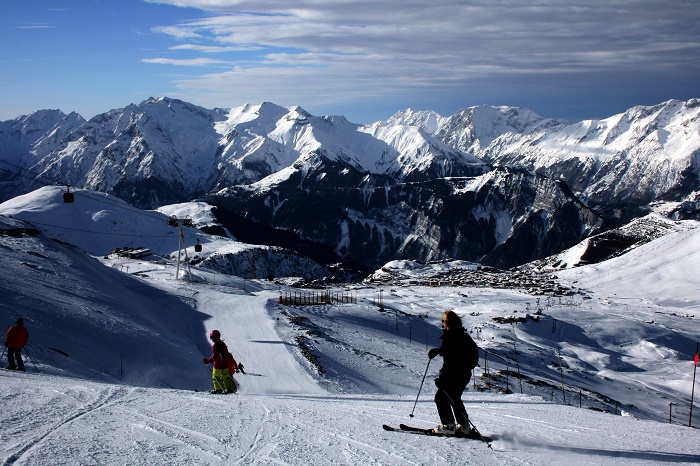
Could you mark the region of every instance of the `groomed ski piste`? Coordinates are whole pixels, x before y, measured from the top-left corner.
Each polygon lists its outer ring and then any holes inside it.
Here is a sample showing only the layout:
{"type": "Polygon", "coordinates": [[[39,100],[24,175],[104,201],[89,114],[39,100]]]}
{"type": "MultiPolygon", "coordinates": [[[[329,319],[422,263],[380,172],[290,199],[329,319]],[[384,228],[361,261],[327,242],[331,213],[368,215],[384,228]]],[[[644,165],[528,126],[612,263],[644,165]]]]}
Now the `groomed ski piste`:
{"type": "MultiPolygon", "coordinates": [[[[88,253],[96,239],[120,234],[121,225],[138,226],[141,241],[165,237],[156,227],[139,223],[143,215],[100,203],[103,194],[82,192],[70,206],[60,203],[60,191],[45,189],[0,205],[1,292],[0,319],[4,331],[21,315],[31,335],[25,358],[27,372],[0,371],[0,465],[340,464],[415,465],[439,464],[514,465],[569,464],[585,465],[696,464],[700,461],[700,432],[688,426],[695,345],[700,327],[699,230],[693,227],[670,234],[609,262],[558,273],[561,280],[586,292],[547,303],[521,290],[442,286],[357,284],[333,290],[353,298],[351,303],[293,306],[279,304],[280,294],[301,291],[264,280],[247,280],[193,267],[191,277],[175,280],[176,263],[164,254],[136,260],[88,253]],[[440,313],[449,308],[459,313],[482,349],[494,355],[489,361],[490,383],[481,366],[463,398],[473,424],[492,439],[492,450],[478,440],[417,435],[382,430],[382,424],[433,427],[439,420],[432,400],[440,357],[428,364],[426,348],[438,345],[440,313]],[[246,374],[236,374],[238,395],[210,395],[211,378],[201,358],[210,354],[208,331],[218,328],[236,359],[244,364],[246,374]],[[533,315],[540,309],[538,321],[507,322],[509,316],[533,315]],[[428,376],[416,403],[416,396],[427,365],[428,376]],[[522,395],[515,365],[525,381],[522,395]],[[42,231],[36,235],[23,220],[42,231]],[[562,400],[561,375],[567,400],[562,400]]],[[[405,261],[386,265],[414,280],[427,270],[405,261]]]]}

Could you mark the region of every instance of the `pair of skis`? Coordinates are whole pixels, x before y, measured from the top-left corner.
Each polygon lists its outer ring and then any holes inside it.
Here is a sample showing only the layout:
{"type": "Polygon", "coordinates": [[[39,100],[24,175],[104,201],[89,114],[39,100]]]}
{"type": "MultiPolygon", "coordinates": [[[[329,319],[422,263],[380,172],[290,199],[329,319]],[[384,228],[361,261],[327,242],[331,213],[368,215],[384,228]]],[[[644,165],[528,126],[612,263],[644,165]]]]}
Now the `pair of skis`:
{"type": "Polygon", "coordinates": [[[387,431],[399,432],[403,432],[422,435],[449,437],[454,437],[467,439],[480,440],[486,443],[489,448],[492,448],[490,443],[492,439],[490,437],[484,436],[472,425],[472,430],[468,435],[457,431],[455,434],[441,433],[437,433],[430,429],[421,428],[400,424],[398,428],[384,424],[383,429],[387,431]]]}

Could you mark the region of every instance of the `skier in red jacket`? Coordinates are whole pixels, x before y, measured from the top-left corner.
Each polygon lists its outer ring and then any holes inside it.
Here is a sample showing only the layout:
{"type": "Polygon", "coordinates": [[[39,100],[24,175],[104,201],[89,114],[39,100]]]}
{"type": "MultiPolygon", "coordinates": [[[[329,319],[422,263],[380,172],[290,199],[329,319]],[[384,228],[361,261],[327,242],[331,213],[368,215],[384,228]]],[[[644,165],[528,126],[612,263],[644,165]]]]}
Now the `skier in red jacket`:
{"type": "Polygon", "coordinates": [[[212,330],[210,333],[210,339],[213,343],[212,348],[212,355],[208,358],[203,359],[203,364],[208,364],[213,363],[212,378],[214,389],[209,393],[216,394],[222,394],[233,393],[235,389],[233,381],[229,374],[229,352],[225,343],[221,340],[221,336],[219,330],[212,330]]]}
{"type": "Polygon", "coordinates": [[[29,337],[28,331],[24,326],[23,318],[19,318],[14,325],[9,328],[6,334],[5,341],[5,345],[8,351],[8,355],[9,369],[23,371],[25,370],[23,361],[21,355],[22,348],[28,343],[29,337]]]}

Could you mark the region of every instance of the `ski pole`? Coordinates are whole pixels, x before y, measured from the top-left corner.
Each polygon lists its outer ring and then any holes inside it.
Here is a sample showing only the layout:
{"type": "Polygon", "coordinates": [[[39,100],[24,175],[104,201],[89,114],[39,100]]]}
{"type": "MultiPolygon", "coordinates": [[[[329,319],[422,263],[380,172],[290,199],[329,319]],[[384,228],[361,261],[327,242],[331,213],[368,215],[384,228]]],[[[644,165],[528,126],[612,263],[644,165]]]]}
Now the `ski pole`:
{"type": "Polygon", "coordinates": [[[425,372],[421,381],[421,382],[416,399],[414,403],[413,408],[409,416],[410,417],[414,417],[414,413],[419,396],[421,392],[424,381],[426,377],[431,360],[430,358],[426,367],[425,372]]]}
{"type": "MultiPolygon", "coordinates": [[[[471,421],[465,409],[463,413],[467,419],[468,422],[474,431],[480,438],[483,442],[487,444],[488,448],[493,449],[491,445],[483,436],[476,427],[471,421]]],[[[453,407],[457,407],[457,406],[453,399],[449,395],[445,389],[439,388],[445,395],[452,405],[453,407]]]]}
{"type": "Polygon", "coordinates": [[[32,364],[35,368],[37,372],[40,372],[38,368],[29,354],[26,348],[27,347],[23,347],[23,348],[25,352],[29,358],[32,364]]]}

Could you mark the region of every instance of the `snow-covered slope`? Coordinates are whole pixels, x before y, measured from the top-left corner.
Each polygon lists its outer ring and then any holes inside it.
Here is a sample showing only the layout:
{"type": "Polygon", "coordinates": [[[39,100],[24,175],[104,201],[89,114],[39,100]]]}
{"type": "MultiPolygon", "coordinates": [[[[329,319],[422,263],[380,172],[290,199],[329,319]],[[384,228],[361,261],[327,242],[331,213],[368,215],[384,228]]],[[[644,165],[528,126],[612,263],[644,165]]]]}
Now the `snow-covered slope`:
{"type": "MultiPolygon", "coordinates": [[[[21,221],[0,216],[0,238],[3,250],[1,287],[3,297],[0,309],[3,325],[10,326],[20,316],[24,316],[32,343],[27,350],[33,361],[42,366],[42,373],[62,374],[71,377],[155,387],[192,387],[198,380],[195,374],[196,358],[206,344],[205,340],[198,341],[182,338],[194,329],[203,330],[205,316],[195,311],[180,298],[153,288],[143,281],[105,266],[74,247],[50,238],[21,221]]],[[[27,370],[35,369],[28,360],[27,370]]]]}
{"type": "Polygon", "coordinates": [[[178,390],[142,388],[27,374],[4,374],[0,375],[4,399],[12,402],[3,409],[0,454],[7,464],[44,464],[63,465],[84,464],[150,466],[181,464],[222,465],[249,464],[315,465],[348,465],[371,464],[394,465],[469,464],[509,466],[532,464],[645,465],[671,464],[692,465],[700,460],[697,431],[686,427],[650,422],[549,403],[529,397],[470,394],[464,397],[482,431],[496,436],[492,451],[479,441],[438,438],[382,431],[381,424],[407,421],[421,425],[432,425],[431,402],[420,401],[414,418],[407,417],[414,401],[405,396],[379,395],[243,395],[224,398],[178,390]]]}
{"type": "MultiPolygon", "coordinates": [[[[168,224],[169,216],[157,211],[144,211],[131,206],[120,199],[104,193],[80,189],[71,191],[75,197],[75,203],[64,203],[63,198],[64,189],[57,187],[46,187],[25,195],[21,196],[0,204],[0,215],[5,215],[31,222],[39,228],[50,230],[53,238],[78,246],[91,255],[102,256],[107,255],[117,248],[149,248],[156,254],[166,256],[179,249],[179,228],[168,224]]],[[[192,248],[197,241],[207,245],[221,239],[203,233],[192,227],[184,227],[184,242],[190,249],[190,255],[194,252],[192,248]]],[[[206,212],[205,206],[201,205],[202,211],[206,212]]]]}
{"type": "Polygon", "coordinates": [[[588,237],[580,243],[562,252],[546,258],[526,264],[522,267],[530,269],[535,268],[548,271],[566,269],[582,265],[601,262],[624,254],[639,246],[669,234],[699,228],[700,222],[693,220],[675,221],[658,214],[651,214],[635,219],[623,226],[588,237]]]}
{"type": "MultiPolygon", "coordinates": [[[[573,270],[570,279],[587,289],[587,296],[545,300],[517,290],[444,286],[359,285],[331,291],[350,299],[328,305],[284,306],[278,296],[304,292],[256,280],[244,280],[197,268],[198,283],[173,280],[173,260],[153,261],[110,258],[97,262],[76,248],[52,240],[19,220],[4,217],[0,229],[0,287],[0,323],[9,327],[21,314],[31,334],[26,374],[0,370],[0,395],[5,402],[0,417],[0,452],[5,464],[393,464],[660,464],[694,464],[700,461],[700,434],[687,426],[695,343],[700,324],[696,314],[700,285],[693,278],[697,268],[698,230],[669,234],[608,263],[573,270]],[[410,423],[426,427],[438,423],[433,401],[439,358],[428,365],[426,349],[438,344],[440,314],[446,307],[456,310],[488,356],[488,376],[483,362],[463,398],[471,418],[483,433],[494,437],[493,451],[479,442],[384,432],[380,424],[410,423]],[[211,377],[200,359],[209,352],[206,334],[217,327],[247,373],[234,376],[240,385],[239,395],[214,396],[192,390],[208,390],[211,377]],[[422,375],[426,380],[414,409],[422,375]],[[516,318],[527,314],[533,317],[515,325],[516,318]],[[625,280],[624,269],[631,269],[633,279],[625,280]],[[654,282],[667,285],[640,290],[654,282]],[[674,422],[668,425],[669,401],[674,422]],[[599,275],[618,279],[593,281],[599,275]]],[[[407,262],[391,264],[415,277],[449,269],[449,264],[421,269],[407,262]]]]}
{"type": "Polygon", "coordinates": [[[288,276],[292,275],[309,279],[319,279],[331,273],[324,267],[310,259],[284,248],[245,244],[232,238],[212,235],[205,233],[197,228],[218,226],[211,211],[212,206],[199,202],[164,206],[158,211],[146,211],[138,209],[111,195],[83,189],[72,190],[76,202],[66,204],[63,200],[64,189],[57,187],[46,187],[0,204],[0,214],[29,222],[37,228],[48,232],[57,240],[74,245],[88,253],[97,256],[106,256],[118,249],[128,248],[133,249],[148,248],[157,256],[177,258],[180,247],[180,228],[169,221],[171,217],[191,220],[191,226],[183,226],[182,249],[182,259],[189,258],[192,262],[220,272],[246,277],[288,276]],[[201,251],[195,251],[197,245],[201,246],[201,251]]]}
{"type": "MultiPolygon", "coordinates": [[[[678,227],[678,231],[668,233],[659,238],[631,250],[625,254],[600,263],[559,271],[558,276],[580,287],[590,290],[603,290],[619,299],[629,299],[630,303],[648,301],[671,309],[684,307],[686,303],[694,303],[698,278],[693,271],[700,263],[700,231],[698,222],[693,221],[693,226],[678,227]]],[[[686,311],[678,312],[693,312],[692,307],[686,311]]]]}

